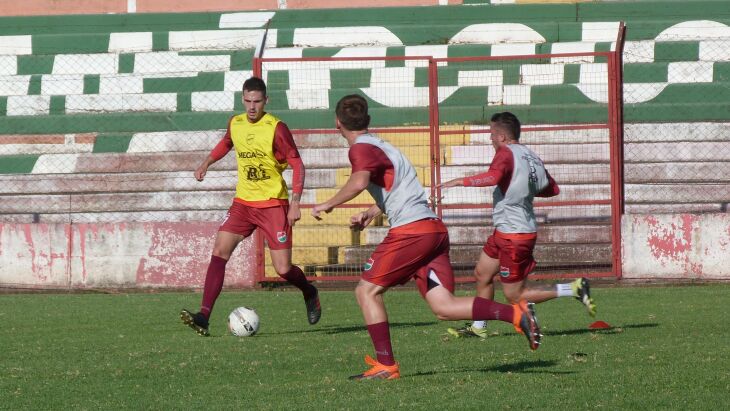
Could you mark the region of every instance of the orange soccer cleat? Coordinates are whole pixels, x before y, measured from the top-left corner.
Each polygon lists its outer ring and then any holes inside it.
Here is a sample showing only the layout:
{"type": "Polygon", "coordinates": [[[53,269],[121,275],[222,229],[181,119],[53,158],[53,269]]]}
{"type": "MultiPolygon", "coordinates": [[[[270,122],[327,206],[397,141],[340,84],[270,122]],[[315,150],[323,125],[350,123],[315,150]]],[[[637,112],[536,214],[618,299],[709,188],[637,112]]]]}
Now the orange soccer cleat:
{"type": "Polygon", "coordinates": [[[365,362],[372,367],[364,373],[348,377],[351,380],[380,379],[398,379],[400,376],[398,362],[391,366],[383,365],[368,355],[365,356],[365,362]]]}
{"type": "Polygon", "coordinates": [[[529,345],[532,350],[535,350],[539,348],[542,335],[538,324],[534,309],[534,303],[530,303],[522,299],[519,303],[513,305],[514,313],[513,320],[513,324],[517,332],[523,334],[527,337],[529,345]]]}

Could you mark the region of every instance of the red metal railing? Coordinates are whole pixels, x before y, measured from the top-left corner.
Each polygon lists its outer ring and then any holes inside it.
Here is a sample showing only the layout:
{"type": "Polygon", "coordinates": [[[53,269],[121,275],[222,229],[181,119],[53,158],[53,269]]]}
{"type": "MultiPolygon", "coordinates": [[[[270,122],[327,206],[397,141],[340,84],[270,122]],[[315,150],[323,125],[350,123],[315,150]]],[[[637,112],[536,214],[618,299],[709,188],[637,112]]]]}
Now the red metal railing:
{"type": "MultiPolygon", "coordinates": [[[[427,132],[429,136],[431,194],[433,208],[441,218],[443,211],[449,209],[481,209],[492,208],[491,204],[480,203],[443,204],[439,201],[442,193],[438,186],[441,182],[441,162],[439,157],[441,148],[441,136],[471,133],[489,134],[489,128],[454,130],[443,130],[439,114],[439,64],[492,61],[506,61],[578,57],[600,57],[606,59],[608,68],[608,86],[607,123],[593,124],[524,126],[522,131],[595,130],[606,129],[609,134],[610,200],[600,200],[547,201],[536,203],[535,208],[544,207],[594,205],[610,205],[611,223],[612,269],[608,271],[600,271],[573,273],[538,273],[530,276],[535,279],[544,279],[586,277],[621,277],[621,217],[623,213],[623,149],[622,56],[625,27],[621,22],[614,52],[548,54],[509,56],[448,58],[415,57],[380,57],[326,58],[320,57],[298,58],[253,58],[253,75],[261,76],[263,72],[262,63],[285,62],[346,61],[344,62],[398,60],[403,61],[426,60],[428,69],[428,114],[429,122],[428,127],[414,127],[370,129],[376,133],[402,133],[407,132],[420,133],[427,132]]],[[[308,278],[319,281],[357,281],[360,277],[356,275],[329,276],[325,275],[308,278]]],[[[264,272],[264,260],[262,252],[257,260],[258,264],[257,282],[282,281],[277,277],[265,277],[264,272]]],[[[309,129],[305,130],[292,130],[295,135],[318,133],[338,133],[333,129],[309,129]]],[[[372,204],[349,203],[341,206],[347,208],[366,208],[372,204]]],[[[472,277],[460,276],[455,280],[460,283],[473,281],[472,277]]],[[[303,209],[311,208],[314,204],[302,204],[303,209]]],[[[259,236],[260,250],[263,250],[263,239],[259,236]]]]}

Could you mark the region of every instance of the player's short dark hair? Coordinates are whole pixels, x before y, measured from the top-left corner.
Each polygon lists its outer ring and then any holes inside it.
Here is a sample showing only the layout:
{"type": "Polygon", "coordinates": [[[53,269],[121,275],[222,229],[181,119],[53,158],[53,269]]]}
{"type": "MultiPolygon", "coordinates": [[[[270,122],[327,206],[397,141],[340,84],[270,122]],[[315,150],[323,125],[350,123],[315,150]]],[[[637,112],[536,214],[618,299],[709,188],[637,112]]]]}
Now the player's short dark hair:
{"type": "Polygon", "coordinates": [[[264,80],[258,77],[251,77],[243,83],[242,91],[262,91],[263,96],[267,96],[267,88],[264,80]]]}
{"type": "Polygon", "coordinates": [[[502,112],[496,113],[491,117],[491,122],[495,123],[500,129],[511,135],[512,139],[519,141],[521,130],[521,125],[519,119],[513,114],[509,112],[502,112]]]}
{"type": "Polygon", "coordinates": [[[336,115],[341,124],[348,130],[355,131],[365,130],[368,128],[370,121],[370,117],[368,114],[368,104],[365,98],[356,94],[352,94],[344,97],[339,100],[336,107],[336,115]]]}

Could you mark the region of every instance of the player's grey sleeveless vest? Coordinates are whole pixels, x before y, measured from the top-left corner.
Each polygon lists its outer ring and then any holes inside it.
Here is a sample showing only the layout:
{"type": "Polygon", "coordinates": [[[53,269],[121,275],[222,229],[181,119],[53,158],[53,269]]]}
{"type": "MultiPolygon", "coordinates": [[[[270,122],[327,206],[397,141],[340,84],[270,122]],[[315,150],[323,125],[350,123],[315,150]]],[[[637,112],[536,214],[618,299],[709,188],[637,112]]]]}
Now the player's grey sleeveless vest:
{"type": "Polygon", "coordinates": [[[514,166],[512,177],[506,193],[502,193],[501,189],[497,186],[493,192],[493,201],[494,209],[493,213],[494,225],[502,233],[532,233],[537,231],[537,226],[533,208],[533,197],[546,187],[549,183],[543,162],[536,154],[522,144],[510,144],[506,146],[512,151],[514,166]]]}
{"type": "Polygon", "coordinates": [[[407,158],[397,149],[387,142],[370,134],[364,134],[357,137],[355,143],[362,143],[374,145],[382,150],[394,166],[394,180],[390,191],[386,191],[383,187],[370,183],[367,189],[380,208],[387,215],[391,228],[428,218],[437,218],[428,205],[428,199],[424,188],[419,181],[415,170],[407,158]]]}

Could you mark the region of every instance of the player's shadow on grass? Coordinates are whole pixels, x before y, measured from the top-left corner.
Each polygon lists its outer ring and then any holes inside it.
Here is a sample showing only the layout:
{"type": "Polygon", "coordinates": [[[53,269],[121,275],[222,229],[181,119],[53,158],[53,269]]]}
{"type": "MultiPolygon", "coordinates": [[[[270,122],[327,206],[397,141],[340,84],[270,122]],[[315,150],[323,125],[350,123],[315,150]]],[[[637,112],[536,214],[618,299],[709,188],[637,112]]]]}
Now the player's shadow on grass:
{"type": "MultiPolygon", "coordinates": [[[[366,331],[367,329],[366,325],[362,324],[350,326],[338,326],[334,325],[326,326],[317,326],[304,330],[296,330],[274,333],[277,334],[291,334],[312,333],[335,334],[358,332],[366,331]]],[[[395,328],[414,327],[430,326],[434,325],[434,322],[397,322],[395,323],[390,323],[389,325],[391,329],[395,328]]]]}
{"type": "Polygon", "coordinates": [[[482,368],[461,368],[447,369],[440,371],[428,371],[409,374],[409,376],[426,376],[447,373],[480,372],[513,373],[533,373],[558,374],[573,374],[576,372],[570,371],[557,371],[553,369],[544,369],[554,367],[558,364],[557,361],[535,360],[537,361],[522,361],[515,363],[498,365],[482,368]]]}
{"type": "Polygon", "coordinates": [[[575,335],[591,333],[608,334],[619,334],[628,329],[633,329],[654,328],[660,325],[657,323],[644,323],[642,324],[629,324],[614,326],[612,328],[604,329],[590,329],[586,328],[562,330],[543,330],[543,335],[547,336],[560,335],[575,335]]]}

